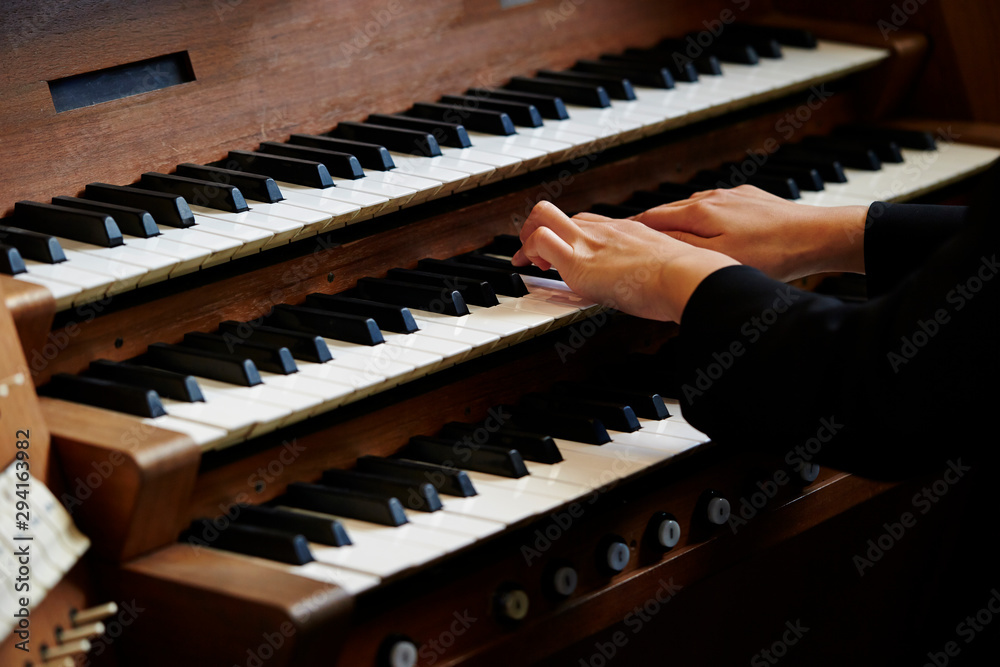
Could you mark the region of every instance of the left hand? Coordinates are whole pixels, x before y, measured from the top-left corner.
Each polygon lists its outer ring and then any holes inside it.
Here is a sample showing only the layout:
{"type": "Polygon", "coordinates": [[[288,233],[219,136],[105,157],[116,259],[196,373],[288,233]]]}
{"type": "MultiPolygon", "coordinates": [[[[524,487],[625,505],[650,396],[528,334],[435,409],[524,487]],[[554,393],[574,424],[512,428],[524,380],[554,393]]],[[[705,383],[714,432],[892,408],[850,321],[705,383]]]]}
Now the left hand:
{"type": "Polygon", "coordinates": [[[583,214],[571,219],[551,203],[543,201],[534,207],[519,235],[523,245],[513,258],[514,264],[520,266],[532,263],[544,269],[555,267],[570,288],[585,297],[630,314],[649,319],[680,322],[683,310],[698,284],[711,273],[726,266],[739,265],[737,261],[718,252],[695,247],[672,238],[637,221],[607,219],[583,214]]]}

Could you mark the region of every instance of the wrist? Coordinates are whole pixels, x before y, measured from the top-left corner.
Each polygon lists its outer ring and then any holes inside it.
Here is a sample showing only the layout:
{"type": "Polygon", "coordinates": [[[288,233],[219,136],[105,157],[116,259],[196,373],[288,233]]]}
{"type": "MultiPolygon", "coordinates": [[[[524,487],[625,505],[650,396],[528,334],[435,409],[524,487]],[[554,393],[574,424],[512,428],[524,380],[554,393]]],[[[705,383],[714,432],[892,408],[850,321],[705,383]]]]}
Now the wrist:
{"type": "Polygon", "coordinates": [[[730,266],[741,265],[735,259],[718,252],[706,250],[698,253],[688,253],[672,261],[661,274],[663,282],[661,293],[666,295],[666,304],[668,311],[662,319],[680,323],[683,312],[691,296],[702,281],[717,270],[730,266]]]}
{"type": "Polygon", "coordinates": [[[844,206],[818,209],[817,219],[811,235],[812,241],[807,243],[806,262],[807,273],[838,272],[842,271],[858,273],[864,273],[864,235],[868,208],[864,206],[844,206]]]}

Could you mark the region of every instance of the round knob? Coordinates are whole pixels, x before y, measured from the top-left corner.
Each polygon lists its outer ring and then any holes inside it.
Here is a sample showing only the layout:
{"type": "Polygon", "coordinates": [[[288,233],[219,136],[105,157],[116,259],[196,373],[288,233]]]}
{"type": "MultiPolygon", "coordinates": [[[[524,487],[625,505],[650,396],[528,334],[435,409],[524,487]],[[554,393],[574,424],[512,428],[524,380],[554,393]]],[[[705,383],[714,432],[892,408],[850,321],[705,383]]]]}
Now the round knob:
{"type": "Polygon", "coordinates": [[[653,545],[658,548],[664,550],[668,550],[674,547],[679,543],[681,535],[681,528],[679,522],[672,515],[662,512],[657,512],[652,518],[649,525],[649,532],[653,545]]]}
{"type": "Polygon", "coordinates": [[[610,535],[603,539],[598,547],[597,557],[599,568],[607,573],[614,574],[622,572],[629,562],[631,553],[628,545],[623,538],[614,535],[610,535]]]}
{"type": "Polygon", "coordinates": [[[408,637],[404,635],[389,635],[380,645],[378,664],[382,667],[416,667],[418,655],[418,649],[415,643],[408,637]]]}
{"type": "Polygon", "coordinates": [[[529,610],[530,602],[527,592],[521,587],[514,585],[509,585],[503,587],[497,591],[495,598],[495,606],[498,616],[504,620],[517,622],[523,620],[526,616],[529,610]]]}
{"type": "Polygon", "coordinates": [[[715,496],[709,499],[707,506],[707,516],[710,523],[717,525],[723,525],[729,520],[731,507],[729,501],[720,496],[715,496]]]}
{"type": "Polygon", "coordinates": [[[804,462],[799,465],[798,470],[801,480],[806,483],[811,483],[817,479],[820,471],[820,466],[815,463],[806,463],[804,462]]]}
{"type": "Polygon", "coordinates": [[[549,586],[552,592],[561,597],[568,597],[574,593],[578,584],[578,574],[576,569],[569,565],[562,565],[554,569],[549,578],[549,586]]]}

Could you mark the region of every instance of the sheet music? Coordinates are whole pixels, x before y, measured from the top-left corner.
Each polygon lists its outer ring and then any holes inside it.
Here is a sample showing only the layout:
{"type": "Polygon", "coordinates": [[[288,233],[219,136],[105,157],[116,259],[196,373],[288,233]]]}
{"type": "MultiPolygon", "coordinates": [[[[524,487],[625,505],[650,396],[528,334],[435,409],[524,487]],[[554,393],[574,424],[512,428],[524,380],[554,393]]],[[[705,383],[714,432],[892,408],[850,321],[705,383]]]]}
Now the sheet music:
{"type": "Polygon", "coordinates": [[[29,453],[10,464],[0,475],[0,638],[15,631],[17,642],[30,641],[31,611],[75,564],[90,546],[90,540],[76,528],[69,514],[45,485],[30,475],[30,446],[18,450],[29,453]]]}

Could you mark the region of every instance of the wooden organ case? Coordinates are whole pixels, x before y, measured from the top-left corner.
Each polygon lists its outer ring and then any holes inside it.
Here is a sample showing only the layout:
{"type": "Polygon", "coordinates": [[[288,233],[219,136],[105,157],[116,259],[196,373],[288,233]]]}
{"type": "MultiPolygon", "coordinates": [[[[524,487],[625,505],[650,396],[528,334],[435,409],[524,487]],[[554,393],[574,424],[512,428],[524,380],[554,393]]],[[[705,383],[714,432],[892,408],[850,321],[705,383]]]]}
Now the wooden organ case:
{"type": "MultiPolygon", "coordinates": [[[[561,381],[580,381],[631,353],[654,353],[674,328],[598,311],[534,337],[515,337],[484,354],[344,400],[335,408],[207,450],[189,436],[123,413],[44,395],[58,374],[81,374],[94,360],[130,361],[156,343],[178,344],[189,332],[216,332],[223,321],[253,322],[280,304],[302,305],[312,293],[336,294],[425,258],[445,259],[486,247],[497,235],[514,234],[533,203],[545,197],[571,212],[626,201],[634,191],[687,181],[700,171],[849,123],[912,118],[897,124],[949,134],[963,144],[1000,145],[996,77],[974,89],[970,82],[996,59],[987,34],[998,26],[997,8],[982,1],[964,13],[943,3],[842,3],[821,9],[798,1],[396,0],[349,3],[317,0],[107,1],[33,2],[12,0],[0,17],[0,226],[20,225],[15,203],[81,195],[88,183],[133,184],[146,172],[172,174],[180,163],[204,165],[296,135],[320,135],[343,123],[401,111],[473,89],[497,89],[513,79],[690,34],[712,35],[735,21],[808,30],[828,44],[866,47],[827,69],[804,48],[785,50],[809,59],[810,74],[754,88],[753,73],[713,103],[657,119],[642,115],[582,123],[598,130],[565,144],[543,137],[491,171],[402,203],[345,197],[360,214],[333,225],[329,214],[314,231],[245,249],[147,284],[53,294],[44,281],[0,274],[2,464],[12,461],[11,435],[24,428],[32,434],[32,473],[68,504],[77,525],[92,541],[90,552],[32,612],[32,653],[19,652],[9,636],[0,649],[3,665],[42,664],[69,612],[112,599],[134,611],[116,635],[95,639],[102,651],[76,655],[76,665],[406,665],[605,664],[731,664],[756,658],[793,626],[811,628],[782,649],[811,664],[843,664],[845,634],[876,656],[891,656],[908,608],[919,608],[921,572],[936,556],[932,530],[946,510],[919,527],[892,563],[861,581],[850,560],[908,500],[912,486],[869,480],[824,467],[812,481],[799,483],[784,462],[707,443],[432,558],[361,586],[347,566],[328,565],[323,577],[300,576],[293,567],[180,538],[193,520],[204,517],[223,525],[245,508],[278,500],[293,483],[316,482],[328,468],[350,469],[361,456],[392,456],[414,436],[438,434],[446,422],[475,422],[561,381]],[[706,520],[707,494],[728,498],[735,514],[759,491],[773,487],[776,493],[738,529],[706,520]],[[670,550],[650,547],[649,522],[662,511],[674,516],[681,540],[670,550]],[[623,570],[610,575],[601,565],[611,535],[625,545],[623,570]],[[562,597],[551,590],[559,567],[572,568],[573,593],[562,597]],[[887,629],[878,637],[863,628],[876,617],[887,629]]],[[[870,198],[921,196],[958,202],[986,161],[901,192],[885,187],[870,198]]],[[[447,164],[477,163],[475,155],[446,152],[447,164]]],[[[49,276],[31,259],[24,274],[49,276]]]]}

